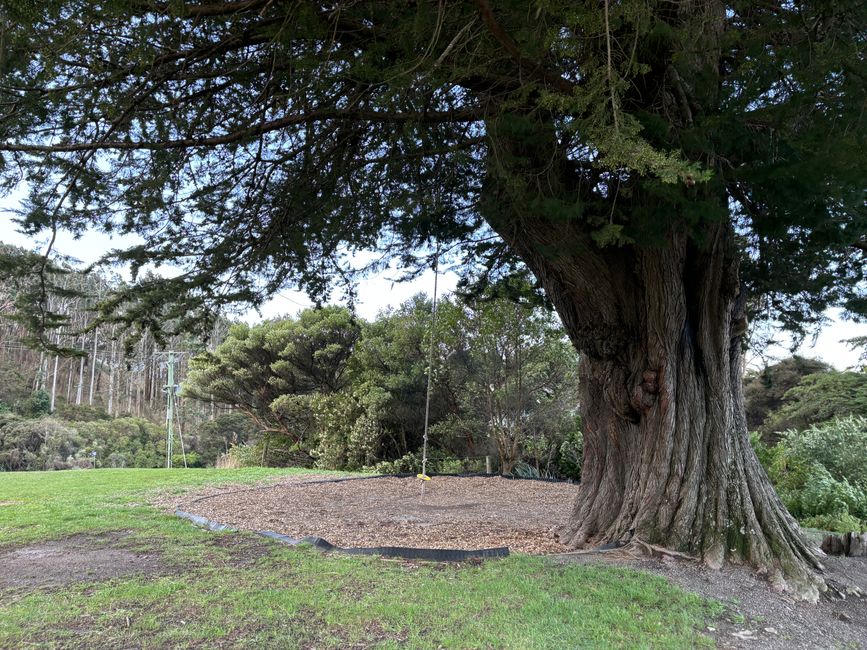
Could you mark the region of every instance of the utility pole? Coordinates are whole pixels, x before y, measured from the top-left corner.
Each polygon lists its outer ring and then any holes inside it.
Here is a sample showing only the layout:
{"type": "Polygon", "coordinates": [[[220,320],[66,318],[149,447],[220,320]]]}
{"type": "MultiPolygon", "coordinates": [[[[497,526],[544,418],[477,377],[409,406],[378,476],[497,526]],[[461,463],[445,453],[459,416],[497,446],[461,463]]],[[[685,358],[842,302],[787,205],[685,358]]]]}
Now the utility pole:
{"type": "Polygon", "coordinates": [[[174,369],[175,359],[174,352],[168,352],[167,369],[168,375],[166,388],[167,400],[167,434],[166,457],[166,467],[171,469],[172,463],[173,428],[174,418],[174,407],[176,386],[174,380],[174,369]]]}
{"type": "MultiPolygon", "coordinates": [[[[179,391],[179,385],[175,383],[175,364],[177,360],[177,355],[184,356],[184,352],[167,351],[154,353],[154,357],[166,355],[167,382],[163,389],[166,395],[166,468],[172,468],[173,445],[174,433],[176,398],[179,391]]],[[[185,469],[187,464],[183,439],[180,427],[178,432],[185,469]]],[[[159,376],[163,367],[163,363],[159,363],[155,370],[154,388],[158,385],[159,376]]]]}

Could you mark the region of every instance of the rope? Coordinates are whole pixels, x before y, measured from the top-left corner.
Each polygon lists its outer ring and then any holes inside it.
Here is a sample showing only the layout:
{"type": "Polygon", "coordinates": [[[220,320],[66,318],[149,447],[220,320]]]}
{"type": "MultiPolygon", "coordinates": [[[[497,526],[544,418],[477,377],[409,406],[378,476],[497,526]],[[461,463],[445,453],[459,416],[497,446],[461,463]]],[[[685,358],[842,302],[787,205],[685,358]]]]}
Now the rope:
{"type": "Polygon", "coordinates": [[[437,312],[438,267],[439,255],[440,251],[438,242],[436,248],[436,255],[433,266],[434,276],[434,281],[432,305],[432,314],[428,362],[427,375],[427,383],[424,422],[423,442],[422,471],[420,477],[422,479],[421,490],[421,496],[424,497],[425,485],[427,478],[426,470],[427,464],[428,440],[430,407],[432,388],[432,378],[435,344],[435,339],[437,312]]]}

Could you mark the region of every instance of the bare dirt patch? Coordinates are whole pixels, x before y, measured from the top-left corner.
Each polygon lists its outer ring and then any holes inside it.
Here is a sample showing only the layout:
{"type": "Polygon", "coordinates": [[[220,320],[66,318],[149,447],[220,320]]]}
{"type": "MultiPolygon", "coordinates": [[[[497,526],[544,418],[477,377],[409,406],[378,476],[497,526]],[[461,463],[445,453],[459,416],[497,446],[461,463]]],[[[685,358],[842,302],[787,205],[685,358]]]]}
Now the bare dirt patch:
{"type": "Polygon", "coordinates": [[[474,550],[502,546],[525,553],[557,553],[566,549],[553,537],[552,529],[568,517],[577,489],[575,484],[507,479],[500,477],[436,477],[425,485],[425,493],[422,498],[420,481],[414,478],[385,477],[337,482],[311,483],[307,481],[282,482],[265,488],[214,495],[201,500],[182,502],[181,509],[220,523],[247,530],[268,530],[299,538],[311,535],[322,537],[340,547],[402,546],[474,550]]]}
{"type": "Polygon", "coordinates": [[[99,537],[81,535],[0,551],[0,589],[59,587],[78,582],[93,582],[137,574],[152,574],[162,570],[158,554],[139,553],[117,546],[118,541],[123,537],[123,533],[115,533],[99,537]]]}

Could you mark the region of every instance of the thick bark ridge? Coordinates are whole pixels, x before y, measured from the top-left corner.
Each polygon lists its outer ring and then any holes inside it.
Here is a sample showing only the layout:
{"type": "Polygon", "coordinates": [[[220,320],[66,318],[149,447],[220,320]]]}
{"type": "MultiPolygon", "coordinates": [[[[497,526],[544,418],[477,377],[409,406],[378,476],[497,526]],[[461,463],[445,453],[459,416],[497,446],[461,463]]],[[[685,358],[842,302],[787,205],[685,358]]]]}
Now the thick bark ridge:
{"type": "Polygon", "coordinates": [[[567,245],[569,234],[553,232],[549,225],[536,230],[531,220],[524,219],[519,227],[501,231],[539,279],[556,308],[573,343],[582,354],[581,364],[584,459],[580,492],[570,521],[558,534],[572,548],[638,540],[695,556],[717,569],[725,562],[746,563],[766,574],[774,587],[814,601],[826,586],[816,573],[822,566],[799,533],[798,525],[779,499],[750,445],[742,396],[742,337],[746,322],[732,233],[728,224],[712,225],[702,245],[672,230],[665,247],[643,249],[631,246],[598,249],[583,244],[567,245]]]}

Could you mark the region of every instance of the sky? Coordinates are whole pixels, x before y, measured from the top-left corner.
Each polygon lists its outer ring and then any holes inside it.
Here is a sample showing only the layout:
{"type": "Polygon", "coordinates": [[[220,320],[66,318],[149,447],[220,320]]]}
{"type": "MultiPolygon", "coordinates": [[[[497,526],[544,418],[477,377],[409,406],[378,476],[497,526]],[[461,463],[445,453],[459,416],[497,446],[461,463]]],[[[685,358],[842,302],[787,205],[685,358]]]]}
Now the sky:
{"type": "MultiPolygon", "coordinates": [[[[399,272],[395,267],[362,280],[358,286],[356,309],[361,318],[372,320],[379,312],[399,305],[417,293],[432,294],[434,277],[431,270],[409,282],[396,282],[399,272]]],[[[859,357],[842,341],[858,336],[867,336],[867,325],[840,320],[840,311],[830,311],[826,315],[830,321],[815,339],[809,337],[796,352],[802,356],[818,358],[841,370],[855,366],[859,357]]],[[[57,252],[74,257],[86,264],[93,262],[108,251],[135,242],[132,238],[123,239],[111,238],[102,233],[90,231],[76,241],[68,233],[60,232],[54,247],[57,252]]],[[[240,316],[249,323],[279,316],[293,316],[302,309],[313,305],[307,295],[301,292],[286,290],[276,295],[257,312],[252,309],[240,316]]],[[[20,246],[32,250],[45,251],[47,237],[40,237],[33,241],[16,230],[11,211],[13,200],[0,201],[0,242],[20,246]]],[[[451,272],[440,274],[438,281],[440,296],[453,291],[459,278],[451,272]]],[[[788,338],[782,334],[778,337],[786,344],[767,349],[765,358],[780,359],[789,356],[788,338]]],[[[748,356],[748,365],[756,366],[761,362],[754,356],[748,356]]]]}

